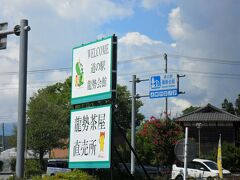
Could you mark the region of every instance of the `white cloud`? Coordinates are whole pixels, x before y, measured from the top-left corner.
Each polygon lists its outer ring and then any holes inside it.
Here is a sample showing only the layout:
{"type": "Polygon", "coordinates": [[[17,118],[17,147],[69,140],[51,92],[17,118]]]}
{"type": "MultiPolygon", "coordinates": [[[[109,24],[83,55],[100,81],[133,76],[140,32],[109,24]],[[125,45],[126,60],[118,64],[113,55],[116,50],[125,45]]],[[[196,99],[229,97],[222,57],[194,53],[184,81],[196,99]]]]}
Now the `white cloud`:
{"type": "Polygon", "coordinates": [[[183,87],[186,92],[185,99],[194,104],[202,105],[208,103],[212,103],[218,106],[225,97],[232,99],[239,94],[240,85],[237,79],[226,79],[224,74],[231,74],[239,72],[239,66],[235,66],[228,64],[215,63],[210,63],[211,59],[223,60],[228,63],[228,60],[233,61],[239,61],[239,52],[238,48],[240,45],[240,37],[239,35],[240,31],[238,22],[240,17],[239,10],[240,6],[240,2],[236,1],[225,1],[221,3],[217,1],[212,1],[206,6],[205,1],[183,1],[177,5],[179,6],[173,9],[169,14],[168,31],[177,45],[176,50],[178,54],[185,55],[192,57],[200,57],[200,62],[192,58],[179,57],[180,63],[179,69],[185,71],[187,73],[186,82],[183,83],[183,87]],[[214,77],[213,73],[219,73],[224,75],[222,76],[214,77]],[[201,58],[208,58],[207,62],[203,62],[201,58]],[[196,72],[197,74],[190,73],[188,72],[196,72]]]}
{"type": "Polygon", "coordinates": [[[127,33],[123,38],[122,36],[119,40],[119,44],[120,43],[127,45],[141,46],[145,44],[150,45],[155,45],[163,43],[160,41],[156,41],[149,38],[148,36],[140,34],[139,32],[131,32],[127,33]]]}
{"type": "Polygon", "coordinates": [[[175,43],[171,43],[171,47],[176,48],[177,46],[177,44],[175,43]]]}
{"type": "Polygon", "coordinates": [[[183,38],[185,36],[185,32],[183,23],[181,17],[181,12],[179,7],[172,9],[171,13],[169,15],[169,19],[168,30],[172,37],[176,39],[183,38]]]}
{"type": "Polygon", "coordinates": [[[115,3],[109,0],[86,0],[80,1],[64,0],[58,1],[60,0],[46,0],[46,1],[51,7],[60,17],[68,19],[74,19],[78,21],[82,21],[82,20],[97,24],[101,24],[103,23],[107,20],[115,18],[121,18],[129,16],[133,14],[133,10],[126,4],[121,4],[115,3]]]}
{"type": "Polygon", "coordinates": [[[48,75],[48,80],[51,81],[57,81],[55,82],[63,81],[72,74],[66,72],[60,71],[55,71],[51,73],[48,75]]]}
{"type": "MultiPolygon", "coordinates": [[[[0,54],[1,59],[4,59],[9,62],[10,61],[19,61],[19,47],[18,43],[17,43],[14,41],[8,41],[7,44],[7,49],[3,50],[1,50],[1,56],[0,54]]],[[[7,69],[3,66],[1,66],[0,69],[6,70],[7,69]]]]}
{"type": "Polygon", "coordinates": [[[171,102],[178,108],[179,108],[179,111],[181,108],[181,111],[191,106],[192,104],[188,101],[184,99],[176,98],[172,99],[171,98],[171,102]]]}

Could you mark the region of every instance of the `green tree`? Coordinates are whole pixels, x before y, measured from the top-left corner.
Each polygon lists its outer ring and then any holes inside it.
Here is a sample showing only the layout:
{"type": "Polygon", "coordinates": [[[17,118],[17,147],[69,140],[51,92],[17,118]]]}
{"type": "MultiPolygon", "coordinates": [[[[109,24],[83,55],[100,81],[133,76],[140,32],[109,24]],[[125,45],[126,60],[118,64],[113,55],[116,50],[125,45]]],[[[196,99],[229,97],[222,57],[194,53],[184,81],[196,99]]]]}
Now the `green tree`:
{"type": "Polygon", "coordinates": [[[166,165],[172,164],[175,159],[174,151],[174,147],[177,141],[178,140],[183,137],[183,135],[181,127],[173,121],[160,120],[155,118],[156,117],[151,117],[151,118],[141,125],[137,133],[137,151],[143,162],[148,164],[157,165],[161,164],[166,165]]]}
{"type": "Polygon", "coordinates": [[[237,116],[240,116],[240,95],[239,93],[238,97],[235,102],[235,111],[237,116]]]}
{"type": "Polygon", "coordinates": [[[222,104],[222,109],[230,113],[235,115],[235,112],[232,102],[230,102],[225,98],[223,103],[222,104]]]}
{"type": "Polygon", "coordinates": [[[9,138],[9,144],[13,147],[17,147],[17,129],[16,125],[14,125],[13,130],[13,136],[12,134],[9,138]]]}
{"type": "MultiPolygon", "coordinates": [[[[131,126],[131,105],[132,105],[130,97],[130,92],[128,91],[126,86],[122,86],[118,85],[117,88],[117,108],[116,117],[115,117],[117,121],[124,129],[129,129],[131,126]]],[[[136,100],[136,113],[137,111],[136,117],[137,123],[136,121],[136,126],[140,125],[140,123],[144,118],[144,116],[140,113],[139,112],[139,108],[144,105],[143,104],[142,101],[138,100],[136,100]]]]}
{"type": "Polygon", "coordinates": [[[64,144],[62,140],[68,137],[70,113],[70,105],[69,101],[70,97],[70,87],[69,85],[71,81],[69,77],[64,83],[58,83],[39,90],[30,99],[28,105],[27,115],[28,119],[27,126],[27,144],[28,148],[34,150],[36,154],[38,154],[39,159],[42,166],[43,164],[43,156],[53,148],[62,147],[64,144]]]}
{"type": "MultiPolygon", "coordinates": [[[[223,167],[231,171],[232,172],[239,172],[240,170],[240,148],[235,146],[235,145],[230,143],[224,142],[223,142],[221,146],[222,152],[222,163],[223,167]]],[[[207,158],[212,160],[216,162],[217,160],[217,151],[218,153],[217,146],[212,152],[210,156],[208,157],[207,158]]]]}
{"type": "Polygon", "coordinates": [[[198,109],[199,108],[201,107],[195,106],[191,106],[182,111],[183,115],[184,115],[188,114],[198,109]]]}

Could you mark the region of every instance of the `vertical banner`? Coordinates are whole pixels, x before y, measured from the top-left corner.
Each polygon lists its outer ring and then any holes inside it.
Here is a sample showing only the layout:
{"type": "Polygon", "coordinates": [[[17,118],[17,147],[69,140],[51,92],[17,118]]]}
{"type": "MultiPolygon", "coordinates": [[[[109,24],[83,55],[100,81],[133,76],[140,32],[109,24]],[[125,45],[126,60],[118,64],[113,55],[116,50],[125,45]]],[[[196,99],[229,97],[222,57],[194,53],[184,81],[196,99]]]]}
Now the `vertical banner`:
{"type": "Polygon", "coordinates": [[[111,108],[111,104],[102,106],[87,108],[79,110],[72,110],[71,113],[70,137],[69,154],[69,168],[110,168],[111,152],[111,119],[112,115],[111,108]]]}
{"type": "Polygon", "coordinates": [[[73,61],[72,68],[72,78],[71,101],[71,105],[77,104],[94,101],[108,99],[112,98],[112,71],[114,71],[113,66],[115,62],[114,56],[116,50],[115,45],[113,48],[113,42],[116,36],[111,36],[109,37],[73,48],[72,57],[73,61]]]}
{"type": "Polygon", "coordinates": [[[222,160],[221,145],[221,136],[220,134],[218,146],[217,162],[217,163],[219,175],[219,178],[223,179],[221,178],[223,178],[222,167],[222,160]]]}

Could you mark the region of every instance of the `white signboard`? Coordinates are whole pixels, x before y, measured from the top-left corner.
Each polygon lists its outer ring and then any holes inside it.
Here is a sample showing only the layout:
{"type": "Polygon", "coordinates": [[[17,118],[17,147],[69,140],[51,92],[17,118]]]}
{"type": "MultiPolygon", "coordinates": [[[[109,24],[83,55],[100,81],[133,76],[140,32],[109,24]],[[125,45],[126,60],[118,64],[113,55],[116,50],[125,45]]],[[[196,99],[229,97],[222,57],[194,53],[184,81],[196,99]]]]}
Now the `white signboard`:
{"type": "Polygon", "coordinates": [[[87,108],[79,110],[72,110],[71,113],[70,135],[69,156],[69,168],[110,168],[110,164],[111,128],[111,105],[105,105],[103,106],[87,108]]]}
{"type": "Polygon", "coordinates": [[[175,74],[162,74],[164,75],[159,75],[151,76],[150,79],[150,87],[149,96],[150,98],[154,98],[171,97],[178,96],[177,78],[177,75],[175,74]]]}
{"type": "Polygon", "coordinates": [[[72,75],[72,79],[71,104],[78,104],[87,102],[100,100],[107,99],[111,98],[112,68],[111,69],[112,61],[112,36],[107,38],[106,38],[74,48],[73,49],[73,54],[72,75]]]}

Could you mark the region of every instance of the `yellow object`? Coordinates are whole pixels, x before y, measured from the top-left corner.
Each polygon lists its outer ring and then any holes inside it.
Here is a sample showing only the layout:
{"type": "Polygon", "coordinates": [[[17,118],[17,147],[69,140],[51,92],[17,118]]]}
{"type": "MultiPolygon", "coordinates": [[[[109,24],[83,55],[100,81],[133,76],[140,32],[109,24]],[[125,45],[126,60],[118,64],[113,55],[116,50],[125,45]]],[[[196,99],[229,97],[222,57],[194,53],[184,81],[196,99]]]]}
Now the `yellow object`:
{"type": "Polygon", "coordinates": [[[219,174],[219,178],[223,179],[221,178],[223,178],[222,167],[222,160],[221,145],[221,134],[220,136],[218,146],[217,162],[217,163],[219,174]]]}
{"type": "Polygon", "coordinates": [[[104,144],[105,136],[105,132],[100,132],[100,136],[99,140],[100,146],[100,152],[104,152],[104,144]]]}

